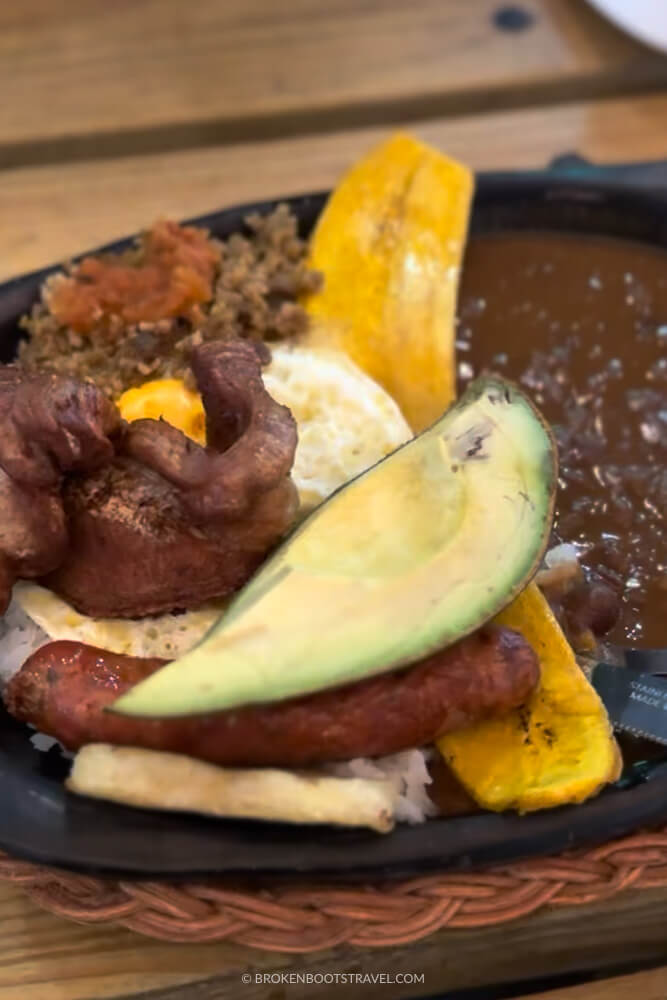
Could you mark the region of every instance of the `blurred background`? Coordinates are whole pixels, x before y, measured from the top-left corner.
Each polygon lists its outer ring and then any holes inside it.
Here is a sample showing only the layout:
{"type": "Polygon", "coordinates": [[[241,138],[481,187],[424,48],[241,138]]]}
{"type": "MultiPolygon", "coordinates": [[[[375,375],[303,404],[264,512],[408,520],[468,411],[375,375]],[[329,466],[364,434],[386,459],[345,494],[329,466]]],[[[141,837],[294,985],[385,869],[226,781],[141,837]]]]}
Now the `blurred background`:
{"type": "Polygon", "coordinates": [[[401,122],[477,168],[542,166],[559,153],[576,152],[602,162],[667,157],[667,58],[658,49],[667,42],[667,3],[659,0],[577,0],[410,0],[293,0],[289,3],[262,0],[26,0],[0,8],[0,278],[33,268],[142,226],[160,214],[187,216],[242,200],[326,187],[382,131],[401,122]],[[658,47],[649,48],[601,16],[606,11],[658,47]]]}

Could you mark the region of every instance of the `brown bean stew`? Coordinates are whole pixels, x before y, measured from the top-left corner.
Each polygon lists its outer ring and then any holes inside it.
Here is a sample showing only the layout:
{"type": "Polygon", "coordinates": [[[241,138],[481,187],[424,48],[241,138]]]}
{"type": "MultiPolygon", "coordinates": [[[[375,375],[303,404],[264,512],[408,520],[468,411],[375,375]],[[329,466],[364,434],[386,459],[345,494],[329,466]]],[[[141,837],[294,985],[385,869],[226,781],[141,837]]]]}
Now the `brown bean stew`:
{"type": "Polygon", "coordinates": [[[667,252],[619,240],[561,234],[514,233],[477,236],[471,240],[465,262],[457,336],[460,388],[485,367],[501,372],[525,385],[554,428],[559,447],[560,477],[555,530],[561,539],[575,543],[585,568],[622,590],[621,615],[609,638],[620,645],[667,647],[667,577],[664,516],[667,498],[667,252]]]}

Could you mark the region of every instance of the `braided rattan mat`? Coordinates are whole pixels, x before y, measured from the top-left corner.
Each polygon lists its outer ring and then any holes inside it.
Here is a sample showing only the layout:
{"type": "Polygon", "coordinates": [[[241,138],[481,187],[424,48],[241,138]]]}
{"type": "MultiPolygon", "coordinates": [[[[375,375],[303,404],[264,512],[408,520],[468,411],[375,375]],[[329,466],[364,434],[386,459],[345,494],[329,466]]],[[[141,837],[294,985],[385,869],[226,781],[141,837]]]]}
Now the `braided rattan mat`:
{"type": "Polygon", "coordinates": [[[151,937],[180,942],[227,940],[266,951],[311,952],[341,944],[377,948],[406,944],[428,936],[441,928],[476,928],[510,921],[548,906],[572,906],[598,901],[630,887],[641,888],[667,887],[667,827],[655,832],[637,834],[592,849],[544,859],[534,859],[474,873],[442,873],[396,882],[358,886],[299,883],[240,888],[222,879],[178,884],[154,881],[120,881],[90,877],[44,867],[0,855],[0,878],[20,885],[38,905],[58,915],[81,923],[116,923],[151,937]]]}

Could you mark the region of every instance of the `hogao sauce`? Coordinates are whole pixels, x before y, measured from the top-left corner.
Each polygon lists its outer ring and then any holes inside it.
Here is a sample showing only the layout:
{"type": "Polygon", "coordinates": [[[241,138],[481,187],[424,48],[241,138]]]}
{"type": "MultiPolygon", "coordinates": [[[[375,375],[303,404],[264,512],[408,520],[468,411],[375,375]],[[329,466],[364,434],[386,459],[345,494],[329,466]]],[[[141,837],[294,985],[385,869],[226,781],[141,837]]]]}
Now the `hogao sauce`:
{"type": "Polygon", "coordinates": [[[575,543],[584,567],[614,581],[622,590],[621,616],[609,638],[620,645],[667,647],[667,559],[664,514],[667,503],[667,251],[619,240],[566,234],[516,233],[474,236],[469,244],[463,273],[457,333],[459,389],[486,368],[515,380],[527,391],[553,427],[559,447],[560,472],[555,529],[561,540],[575,543]]]}

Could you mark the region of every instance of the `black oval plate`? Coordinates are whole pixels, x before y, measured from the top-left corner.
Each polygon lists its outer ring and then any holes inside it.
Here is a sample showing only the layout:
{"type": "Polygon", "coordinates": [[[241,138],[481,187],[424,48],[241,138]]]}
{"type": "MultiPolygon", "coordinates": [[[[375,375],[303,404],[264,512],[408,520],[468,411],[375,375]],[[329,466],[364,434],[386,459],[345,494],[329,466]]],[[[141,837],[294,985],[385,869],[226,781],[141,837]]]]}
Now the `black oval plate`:
{"type": "MultiPolygon", "coordinates": [[[[68,765],[56,749],[41,754],[30,744],[30,731],[0,709],[0,847],[17,856],[77,870],[127,876],[197,877],[208,874],[316,875],[336,878],[404,876],[436,869],[460,869],[548,853],[620,836],[640,827],[667,821],[667,764],[654,770],[652,780],[629,787],[615,787],[583,805],[526,816],[484,814],[456,819],[436,819],[415,827],[401,826],[385,837],[365,831],[218,820],[128,808],[69,795],[62,784],[68,765]]],[[[664,196],[546,173],[537,174],[486,175],[479,178],[472,223],[473,231],[532,229],[591,233],[629,239],[667,248],[667,200],[664,196]]],[[[55,267],[12,280],[0,286],[0,361],[12,360],[18,339],[17,318],[35,302],[41,282],[55,267]]],[[[223,237],[241,229],[249,210],[269,211],[274,201],[222,211],[193,220],[223,237]]],[[[325,201],[324,193],[288,199],[305,235],[310,231],[325,201]]],[[[127,239],[104,249],[127,246],[127,239]]]]}

